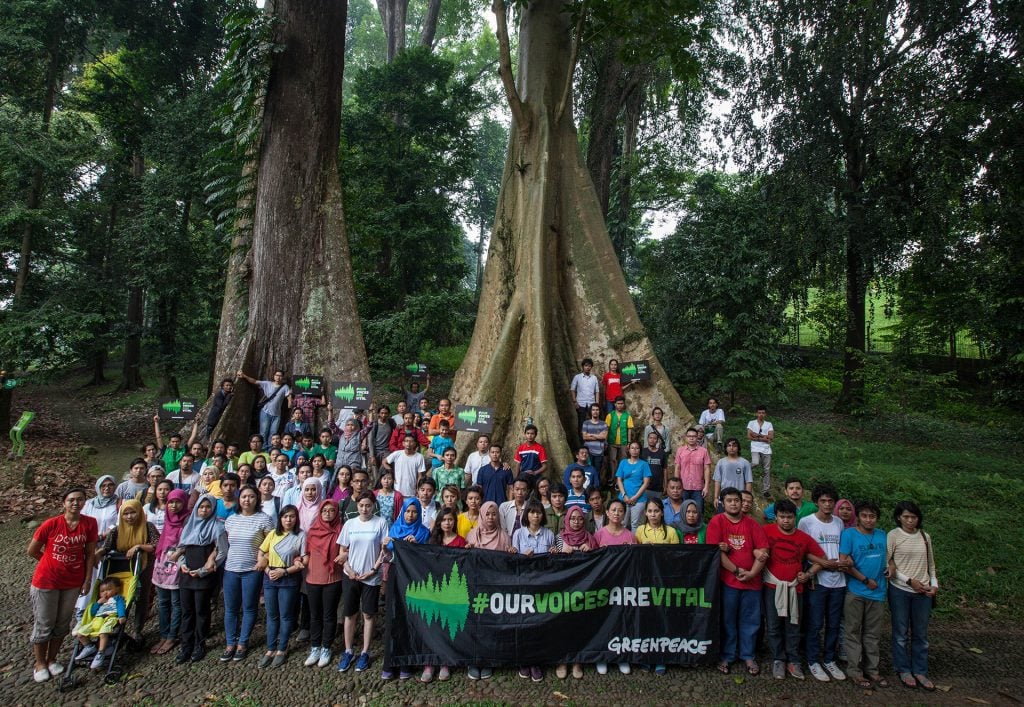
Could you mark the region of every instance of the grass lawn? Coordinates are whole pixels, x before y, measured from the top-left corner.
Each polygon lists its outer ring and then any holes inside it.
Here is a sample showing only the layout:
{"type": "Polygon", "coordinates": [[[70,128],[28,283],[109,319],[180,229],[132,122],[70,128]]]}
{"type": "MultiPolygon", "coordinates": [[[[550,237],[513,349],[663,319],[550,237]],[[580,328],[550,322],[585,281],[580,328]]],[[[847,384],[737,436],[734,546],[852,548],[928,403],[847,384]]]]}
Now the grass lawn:
{"type": "MultiPolygon", "coordinates": [[[[1017,523],[1024,513],[1024,484],[1018,462],[1024,448],[1015,435],[1023,421],[1020,415],[961,400],[939,406],[941,413],[891,412],[877,418],[853,419],[831,413],[832,390],[813,389],[822,378],[805,370],[789,371],[787,391],[791,403],[776,409],[769,404],[769,418],[777,430],[773,451],[773,481],[778,489],[787,475],[802,478],[808,497],[813,483],[827,481],[835,485],[841,497],[857,500],[874,500],[884,511],[880,525],[886,531],[894,527],[891,512],[897,501],[908,499],[917,502],[925,516],[925,529],[933,536],[938,574],[943,590],[937,604],[942,613],[979,610],[996,618],[1024,619],[1024,571],[1016,558],[1024,544],[1024,525],[1017,523]]],[[[742,439],[745,457],[750,449],[745,440],[745,423],[754,417],[752,409],[737,408],[732,411],[725,432],[742,439]]]]}

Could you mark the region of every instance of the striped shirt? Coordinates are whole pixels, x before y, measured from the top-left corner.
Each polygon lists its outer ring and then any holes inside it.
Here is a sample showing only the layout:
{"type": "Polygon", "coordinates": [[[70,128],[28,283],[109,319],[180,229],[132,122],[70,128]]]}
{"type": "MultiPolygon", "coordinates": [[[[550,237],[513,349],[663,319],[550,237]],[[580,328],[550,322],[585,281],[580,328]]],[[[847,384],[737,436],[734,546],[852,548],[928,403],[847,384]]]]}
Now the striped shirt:
{"type": "Polygon", "coordinates": [[[249,572],[255,567],[257,560],[257,552],[265,537],[274,527],[269,517],[264,512],[257,512],[246,517],[240,513],[230,516],[224,523],[229,546],[227,557],[225,564],[225,570],[235,572],[249,572]]]}

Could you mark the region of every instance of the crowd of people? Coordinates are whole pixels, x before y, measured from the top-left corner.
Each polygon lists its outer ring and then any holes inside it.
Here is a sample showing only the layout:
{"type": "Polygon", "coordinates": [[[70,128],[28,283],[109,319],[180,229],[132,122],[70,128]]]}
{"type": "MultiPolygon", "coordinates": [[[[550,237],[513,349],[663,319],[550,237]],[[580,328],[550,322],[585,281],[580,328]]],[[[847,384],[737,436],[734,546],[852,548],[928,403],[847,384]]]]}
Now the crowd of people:
{"type": "MultiPolygon", "coordinates": [[[[224,639],[220,662],[246,661],[262,604],[267,643],[258,664],[269,669],[287,664],[289,647],[309,645],[303,666],[363,671],[372,665],[374,627],[387,584],[394,543],[403,542],[523,554],[594,552],[605,546],[645,544],[711,544],[720,547],[721,633],[718,671],[759,675],[758,640],[763,638],[775,679],[805,679],[803,664],[818,681],[850,680],[863,688],[888,686],[879,666],[886,603],[891,617],[891,659],[900,683],[909,688],[935,689],[928,675],[928,621],[938,585],[930,536],[923,530],[923,511],[908,500],[892,509],[893,530],[878,529],[884,513],[872,501],[849,502],[828,483],[815,484],[807,500],[801,479],[787,477],[781,497],[760,512],[754,490],[753,467],[761,468],[761,496],[770,501],[773,428],[762,405],[746,427],[749,460],[738,437],[724,438],[726,415],[713,397],[694,426],[673,432],[660,407],[644,413],[628,409],[616,360],[599,380],[587,358],[567,391],[577,409],[580,445],[571,464],[560,473],[552,468],[536,426],[528,423],[513,455],[485,434],[477,435],[473,451],[458,465],[452,404],[441,398],[435,411],[417,382],[409,387],[395,414],[384,404],[371,417],[360,411],[335,411],[325,400],[291,395],[281,370],[269,382],[238,374],[261,390],[259,430],[242,445],[215,438],[208,448],[198,441],[197,422],[187,443],[178,433],[165,440],[154,416],[154,437],[120,480],[108,474],[97,479],[93,495],[78,487],[63,494],[63,512],[38,526],[27,551],[38,563],[32,581],[34,679],[41,682],[64,671],[57,659],[64,639],[74,626],[75,657],[99,669],[109,657],[111,635],[126,624],[139,644],[155,596],[159,640],[150,651],[182,663],[203,661],[211,648],[213,605],[222,600],[224,639]],[[117,582],[96,575],[101,558],[113,551],[138,560],[139,588],[130,612],[117,582]],[[327,425],[316,428],[317,408],[327,407],[327,425]]],[[[205,428],[214,430],[235,382],[225,379],[205,428]]],[[[425,682],[449,679],[451,666],[426,666],[418,677],[425,682]]],[[[555,665],[556,677],[584,677],[584,665],[555,665]]],[[[382,677],[410,679],[412,670],[383,665],[382,677]]],[[[517,671],[525,679],[543,680],[543,666],[527,665],[517,671]]],[[[472,665],[469,679],[488,679],[492,668],[472,665]]],[[[663,676],[666,665],[643,666],[663,676]]]]}

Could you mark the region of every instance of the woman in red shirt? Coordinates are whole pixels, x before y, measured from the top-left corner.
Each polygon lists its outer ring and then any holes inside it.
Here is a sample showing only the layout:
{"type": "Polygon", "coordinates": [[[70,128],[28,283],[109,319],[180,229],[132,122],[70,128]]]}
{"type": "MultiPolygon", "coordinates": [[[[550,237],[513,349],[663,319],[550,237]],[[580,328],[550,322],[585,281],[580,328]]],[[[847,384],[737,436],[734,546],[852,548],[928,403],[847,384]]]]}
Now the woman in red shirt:
{"type": "Polygon", "coordinates": [[[601,383],[605,404],[605,413],[610,414],[614,408],[614,402],[617,397],[623,394],[624,389],[631,383],[628,382],[623,385],[621,381],[621,375],[619,372],[619,363],[617,359],[610,359],[608,363],[608,371],[603,374],[601,383]]]}
{"type": "Polygon", "coordinates": [[[98,536],[97,521],[93,518],[80,513],[86,502],[86,491],[77,487],[66,491],[62,499],[64,512],[45,521],[37,529],[27,548],[28,555],[38,561],[31,583],[30,596],[34,620],[31,638],[34,656],[33,680],[43,682],[63,672],[63,666],[56,661],[63,639],[70,631],[75,604],[79,595],[88,593],[98,536]]]}

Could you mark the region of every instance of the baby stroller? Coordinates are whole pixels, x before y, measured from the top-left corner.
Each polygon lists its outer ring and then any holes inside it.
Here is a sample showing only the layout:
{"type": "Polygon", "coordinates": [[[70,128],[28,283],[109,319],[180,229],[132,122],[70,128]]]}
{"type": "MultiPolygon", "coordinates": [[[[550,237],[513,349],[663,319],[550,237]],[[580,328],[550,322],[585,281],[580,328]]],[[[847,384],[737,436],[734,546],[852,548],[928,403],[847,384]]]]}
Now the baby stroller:
{"type": "MultiPolygon", "coordinates": [[[[98,600],[101,582],[110,577],[115,577],[121,581],[126,617],[131,616],[131,610],[138,594],[143,554],[138,552],[130,561],[124,553],[110,552],[102,559],[97,575],[98,579],[91,594],[89,603],[77,626],[82,627],[93,621],[93,604],[98,600]]],[[[116,684],[123,674],[123,668],[118,662],[129,640],[126,622],[117,624],[110,637],[107,649],[109,656],[102,657],[102,663],[106,669],[103,681],[107,684],[116,684]]],[[[79,686],[78,678],[73,675],[77,663],[87,663],[94,654],[84,655],[76,636],[72,655],[58,685],[60,692],[79,686]]]]}

